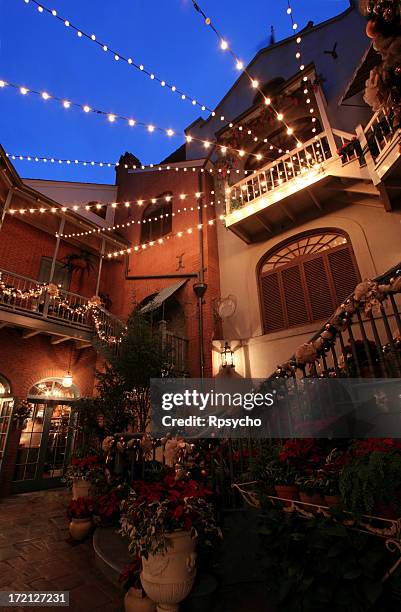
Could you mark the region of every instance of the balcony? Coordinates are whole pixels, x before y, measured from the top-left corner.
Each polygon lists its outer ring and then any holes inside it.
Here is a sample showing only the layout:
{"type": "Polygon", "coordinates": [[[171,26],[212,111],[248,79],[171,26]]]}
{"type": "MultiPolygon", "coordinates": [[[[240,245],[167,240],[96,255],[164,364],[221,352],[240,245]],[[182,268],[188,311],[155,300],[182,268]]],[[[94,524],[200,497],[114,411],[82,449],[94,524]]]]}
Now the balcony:
{"type": "Polygon", "coordinates": [[[321,214],[330,205],[349,202],[349,195],[360,193],[379,196],[377,189],[372,186],[368,170],[355,153],[341,157],[337,154],[337,148],[351,141],[355,135],[334,129],[323,132],[287,154],[271,162],[244,179],[226,189],[226,226],[248,243],[262,241],[309,217],[321,214]]]}
{"type": "Polygon", "coordinates": [[[102,339],[119,337],[124,328],[124,323],[101,307],[96,307],[96,317],[93,316],[93,311],[90,307],[88,298],[60,289],[56,295],[49,291],[48,287],[40,284],[35,280],[5,270],[0,268],[0,328],[8,326],[23,328],[22,338],[27,339],[39,334],[45,334],[52,337],[51,343],[55,345],[67,340],[78,340],[80,348],[90,347],[95,330],[102,339]]]}
{"type": "Polygon", "coordinates": [[[371,120],[366,127],[358,126],[356,130],[359,139],[364,150],[367,164],[373,184],[378,186],[387,209],[389,210],[398,205],[401,188],[400,182],[401,176],[400,143],[401,129],[394,127],[394,117],[392,111],[388,112],[381,107],[373,116],[371,120]]]}

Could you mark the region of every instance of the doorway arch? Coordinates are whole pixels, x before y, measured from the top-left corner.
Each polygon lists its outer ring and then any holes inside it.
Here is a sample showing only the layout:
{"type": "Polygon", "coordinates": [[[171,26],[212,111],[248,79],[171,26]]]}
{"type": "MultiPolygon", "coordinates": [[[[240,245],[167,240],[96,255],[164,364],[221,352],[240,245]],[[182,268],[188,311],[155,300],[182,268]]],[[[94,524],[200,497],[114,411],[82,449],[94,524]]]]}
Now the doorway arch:
{"type": "Polygon", "coordinates": [[[50,377],[36,382],[30,389],[27,396],[27,400],[30,407],[30,413],[24,424],[20,437],[15,468],[13,484],[13,492],[23,492],[50,488],[60,486],[63,473],[69,462],[76,434],[77,420],[77,414],[72,404],[81,396],[78,388],[75,384],[68,387],[63,386],[63,378],[50,377]]]}

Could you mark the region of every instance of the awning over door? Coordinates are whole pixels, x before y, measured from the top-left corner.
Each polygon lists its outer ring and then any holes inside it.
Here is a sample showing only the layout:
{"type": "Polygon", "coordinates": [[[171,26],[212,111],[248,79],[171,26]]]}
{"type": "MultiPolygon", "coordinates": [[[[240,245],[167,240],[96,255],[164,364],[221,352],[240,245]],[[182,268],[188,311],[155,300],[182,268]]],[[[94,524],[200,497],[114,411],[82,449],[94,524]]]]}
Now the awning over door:
{"type": "Polygon", "coordinates": [[[144,306],[140,311],[143,314],[153,311],[157,309],[169,298],[184,285],[187,281],[187,279],[184,279],[165,288],[158,292],[151,301],[144,306]]]}

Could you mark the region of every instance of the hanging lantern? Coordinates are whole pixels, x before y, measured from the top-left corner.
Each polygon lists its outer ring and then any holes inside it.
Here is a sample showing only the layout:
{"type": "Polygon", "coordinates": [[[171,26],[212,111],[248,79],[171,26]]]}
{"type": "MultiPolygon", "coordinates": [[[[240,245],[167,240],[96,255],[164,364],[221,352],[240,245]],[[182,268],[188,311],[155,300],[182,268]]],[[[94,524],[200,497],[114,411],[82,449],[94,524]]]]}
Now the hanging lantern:
{"type": "Polygon", "coordinates": [[[230,346],[228,342],[226,340],[224,347],[224,348],[221,354],[221,359],[222,367],[224,368],[229,367],[233,368],[235,367],[234,356],[234,352],[232,351],[230,346]]]}
{"type": "Polygon", "coordinates": [[[62,380],[62,386],[65,388],[69,388],[72,386],[73,382],[72,374],[71,374],[69,370],[65,375],[62,380]]]}

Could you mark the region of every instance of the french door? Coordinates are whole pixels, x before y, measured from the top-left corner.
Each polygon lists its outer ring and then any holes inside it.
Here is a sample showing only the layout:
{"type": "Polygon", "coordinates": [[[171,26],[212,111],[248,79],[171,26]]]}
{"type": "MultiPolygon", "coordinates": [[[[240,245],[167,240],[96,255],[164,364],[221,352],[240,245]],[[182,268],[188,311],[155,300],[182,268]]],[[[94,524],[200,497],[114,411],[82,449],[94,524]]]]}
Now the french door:
{"type": "Polygon", "coordinates": [[[14,493],[45,489],[60,486],[64,469],[67,465],[70,457],[74,441],[76,426],[77,416],[68,402],[59,403],[55,401],[32,401],[30,414],[21,433],[17,454],[13,484],[14,493]]]}

